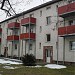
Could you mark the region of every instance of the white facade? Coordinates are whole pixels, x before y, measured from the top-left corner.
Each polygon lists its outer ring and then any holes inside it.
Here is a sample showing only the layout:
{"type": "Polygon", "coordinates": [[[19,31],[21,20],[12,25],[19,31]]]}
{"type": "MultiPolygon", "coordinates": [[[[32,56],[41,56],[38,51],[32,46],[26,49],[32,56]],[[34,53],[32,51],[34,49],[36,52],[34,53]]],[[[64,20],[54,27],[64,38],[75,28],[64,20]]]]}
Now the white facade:
{"type": "MultiPolygon", "coordinates": [[[[40,59],[45,61],[46,62],[50,62],[52,63],[53,61],[57,61],[58,58],[58,61],[74,62],[75,62],[75,51],[71,51],[69,45],[69,41],[71,41],[75,40],[74,36],[69,37],[65,38],[65,47],[63,47],[64,45],[64,40],[63,38],[65,37],[62,37],[58,36],[58,30],[57,26],[58,24],[60,28],[61,27],[64,26],[64,22],[63,21],[60,26],[60,23],[57,23],[59,18],[59,20],[63,20],[64,19],[60,17],[56,17],[58,16],[57,4],[58,6],[59,7],[64,5],[68,2],[62,1],[58,1],[54,3],[53,3],[49,5],[49,4],[38,9],[30,12],[15,18],[10,19],[7,21],[1,23],[2,33],[1,49],[1,53],[0,54],[4,55],[4,51],[5,47],[8,47],[8,51],[7,52],[8,56],[15,56],[20,57],[28,53],[30,54],[34,54],[36,57],[36,59],[40,59]],[[33,14],[32,17],[36,18],[36,24],[34,25],[30,25],[31,28],[34,34],[35,33],[36,35],[35,40],[30,40],[30,44],[33,44],[31,45],[32,49],[33,50],[29,50],[29,40],[21,39],[20,39],[17,41],[13,40],[15,41],[11,42],[7,40],[7,36],[12,35],[14,34],[19,35],[23,33],[30,33],[29,30],[29,26],[25,27],[27,26],[22,26],[21,23],[21,20],[24,18],[30,17],[31,14],[33,14]],[[19,22],[20,24],[20,28],[16,30],[16,33],[14,33],[15,31],[15,29],[11,30],[12,29],[8,29],[8,24],[14,22],[16,22],[16,19],[18,18],[17,22],[19,22]],[[50,20],[49,24],[47,24],[47,17],[50,17],[49,21],[50,20]],[[15,50],[15,44],[17,44],[17,48],[15,50]],[[49,35],[48,37],[47,39],[47,35],[49,35]],[[57,54],[57,50],[58,48],[58,52],[57,54]],[[49,37],[50,39],[50,40],[48,39],[49,37]],[[65,55],[64,53],[65,50],[65,55]],[[58,46],[57,44],[58,42],[58,46]]],[[[66,23],[68,22],[66,22],[65,25],[67,25],[66,23]]]]}

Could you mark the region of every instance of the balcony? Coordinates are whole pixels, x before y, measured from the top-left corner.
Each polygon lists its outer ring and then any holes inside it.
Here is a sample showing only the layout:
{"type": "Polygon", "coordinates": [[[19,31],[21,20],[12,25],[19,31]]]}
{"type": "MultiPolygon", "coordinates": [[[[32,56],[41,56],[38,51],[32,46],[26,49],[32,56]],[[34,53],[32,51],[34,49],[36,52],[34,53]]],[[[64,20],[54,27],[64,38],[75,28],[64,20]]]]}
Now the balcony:
{"type": "Polygon", "coordinates": [[[75,25],[70,26],[62,27],[58,28],[58,34],[60,37],[71,36],[75,36],[75,25]]]}
{"type": "Polygon", "coordinates": [[[0,44],[1,42],[1,37],[0,39],[0,44]]]}
{"type": "Polygon", "coordinates": [[[20,23],[14,22],[10,23],[8,25],[9,30],[10,29],[19,29],[20,27],[20,23]]]}
{"type": "Polygon", "coordinates": [[[63,17],[67,17],[71,15],[72,17],[75,13],[75,2],[73,3],[72,3],[59,7],[58,8],[58,14],[59,16],[65,18],[63,17]]]}
{"type": "Polygon", "coordinates": [[[2,28],[0,28],[0,33],[2,33],[2,28]]]}
{"type": "Polygon", "coordinates": [[[27,17],[29,18],[25,18],[21,20],[21,25],[24,26],[29,26],[29,23],[31,25],[35,25],[36,23],[36,18],[30,17],[31,18],[27,17]]]}
{"type": "Polygon", "coordinates": [[[35,33],[30,33],[30,35],[29,35],[29,33],[23,33],[23,34],[20,34],[20,39],[25,39],[25,40],[28,40],[29,38],[33,40],[35,40],[35,33]],[[30,36],[30,37],[29,37],[30,36]]]}
{"type": "Polygon", "coordinates": [[[19,36],[17,35],[9,35],[11,36],[7,36],[7,40],[10,41],[18,41],[19,40],[19,36]]]}

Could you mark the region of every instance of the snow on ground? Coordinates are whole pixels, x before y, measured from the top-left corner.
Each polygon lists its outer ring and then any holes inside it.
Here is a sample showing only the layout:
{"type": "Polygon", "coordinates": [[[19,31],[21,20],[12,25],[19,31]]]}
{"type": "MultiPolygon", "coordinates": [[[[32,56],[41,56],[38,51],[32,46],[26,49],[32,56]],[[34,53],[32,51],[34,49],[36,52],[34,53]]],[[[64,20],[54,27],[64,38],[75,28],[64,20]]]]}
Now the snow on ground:
{"type": "MultiPolygon", "coordinates": [[[[13,64],[21,64],[23,63],[19,60],[14,59],[10,59],[6,58],[8,59],[0,59],[0,64],[4,64],[8,65],[13,64]]],[[[48,64],[44,66],[37,65],[35,66],[25,66],[28,67],[33,67],[31,68],[36,67],[45,67],[53,69],[59,69],[66,68],[66,66],[54,64],[48,64]]],[[[15,69],[16,67],[5,66],[2,68],[11,69],[15,69]]]]}
{"type": "Polygon", "coordinates": [[[45,67],[53,69],[59,69],[66,68],[66,66],[54,64],[49,64],[45,65],[45,67]]]}
{"type": "Polygon", "coordinates": [[[43,66],[37,65],[35,66],[24,66],[27,67],[34,68],[41,67],[43,66]]]}
{"type": "Polygon", "coordinates": [[[3,66],[3,68],[8,69],[15,69],[19,67],[15,67],[7,66],[3,66]]]}
{"type": "Polygon", "coordinates": [[[22,63],[14,61],[2,59],[0,59],[0,64],[22,64],[22,63]]]}

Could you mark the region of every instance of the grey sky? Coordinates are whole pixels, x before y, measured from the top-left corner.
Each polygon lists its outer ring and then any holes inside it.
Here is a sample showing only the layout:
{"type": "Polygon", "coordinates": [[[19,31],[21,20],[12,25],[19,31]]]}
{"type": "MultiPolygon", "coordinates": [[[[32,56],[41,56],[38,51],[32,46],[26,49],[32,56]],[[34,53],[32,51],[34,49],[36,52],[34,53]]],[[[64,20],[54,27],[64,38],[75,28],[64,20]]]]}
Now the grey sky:
{"type": "MultiPolygon", "coordinates": [[[[12,6],[16,13],[19,13],[34,7],[49,1],[52,1],[50,0],[8,0],[11,2],[12,6]]],[[[10,18],[8,17],[6,17],[6,13],[4,11],[0,10],[0,23],[3,19],[4,21],[6,18],[10,18]]]]}

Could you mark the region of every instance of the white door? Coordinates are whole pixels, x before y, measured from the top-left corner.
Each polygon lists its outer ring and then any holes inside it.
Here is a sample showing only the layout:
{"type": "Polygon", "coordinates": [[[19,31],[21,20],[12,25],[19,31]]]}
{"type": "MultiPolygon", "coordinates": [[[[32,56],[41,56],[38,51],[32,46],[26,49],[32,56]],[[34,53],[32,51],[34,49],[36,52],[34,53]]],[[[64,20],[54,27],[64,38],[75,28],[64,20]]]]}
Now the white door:
{"type": "Polygon", "coordinates": [[[50,50],[47,49],[46,52],[46,62],[48,63],[52,62],[49,60],[51,59],[50,56],[50,50]]]}

